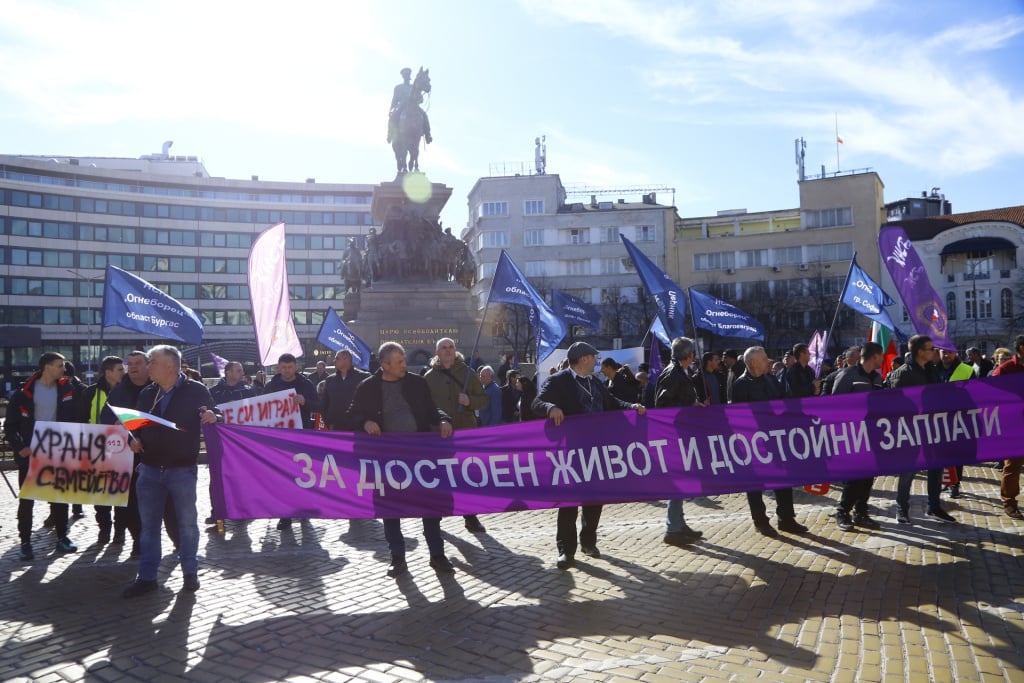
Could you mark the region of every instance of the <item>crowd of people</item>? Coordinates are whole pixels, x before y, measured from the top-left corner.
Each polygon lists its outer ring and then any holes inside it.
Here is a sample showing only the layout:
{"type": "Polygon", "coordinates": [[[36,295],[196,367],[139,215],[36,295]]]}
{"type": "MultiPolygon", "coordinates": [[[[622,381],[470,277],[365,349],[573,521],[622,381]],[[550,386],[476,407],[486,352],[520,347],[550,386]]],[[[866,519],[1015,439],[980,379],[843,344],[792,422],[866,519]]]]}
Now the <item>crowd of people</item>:
{"type": "MultiPolygon", "coordinates": [[[[126,598],[156,591],[162,524],[176,549],[188,592],[198,590],[198,518],[196,502],[201,425],[221,420],[217,405],[291,389],[304,428],[364,433],[373,436],[388,432],[434,432],[433,438],[447,438],[457,431],[532,420],[549,420],[557,428],[577,414],[629,409],[642,416],[648,408],[703,408],[712,405],[876,391],[1024,372],[1024,334],[1015,338],[1013,351],[1000,347],[989,361],[977,348],[966,349],[967,362],[954,351],[938,350],[927,335],[910,337],[908,351],[883,378],[884,349],[873,341],[852,347],[816,371],[807,344],[798,344],[776,362],[760,346],[697,354],[694,340],[682,336],[672,341],[668,365],[657,375],[646,362],[633,370],[599,353],[589,342],[577,341],[568,348],[565,360],[546,377],[527,377],[518,370],[510,353],[495,370],[476,355],[468,363],[450,337],[437,341],[434,356],[421,374],[409,373],[404,348],[393,341],[381,345],[368,372],[355,366],[350,351],[337,351],[332,374],[321,361],[310,375],[303,375],[293,354],[282,354],[270,379],[259,373],[251,382],[238,361],[227,362],[221,380],[209,389],[170,345],[101,360],[98,382],[88,388],[75,378],[73,368],[59,352],[42,353],[36,373],[11,397],[4,427],[23,485],[29,469],[33,425],[39,420],[113,425],[117,419],[109,406],[132,408],[169,419],[184,431],[157,426],[134,432],[129,444],[136,457],[127,507],[96,506],[97,545],[133,543],[129,558],[138,560],[137,579],[123,590],[126,598]]],[[[588,557],[601,557],[596,538],[603,506],[583,505],[581,529],[575,528],[581,511],[575,507],[558,508],[555,538],[558,569],[574,567],[577,550],[588,557]]],[[[792,489],[775,489],[776,527],[771,524],[762,490],[746,493],[754,529],[766,536],[809,531],[796,518],[792,489]]],[[[833,519],[840,530],[880,528],[868,512],[874,478],[844,481],[833,519]]],[[[682,498],[668,501],[663,543],[684,548],[704,536],[686,523],[682,498]]],[[[1000,494],[1006,515],[1024,521],[1017,502],[1022,458],[1003,461],[1000,494]]],[[[400,519],[384,519],[384,533],[391,554],[387,575],[398,578],[409,571],[400,519]]],[[[446,555],[438,517],[421,519],[432,568],[441,574],[455,571],[446,555]]],[[[58,554],[78,551],[68,535],[69,504],[51,502],[44,526],[54,530],[58,554]]],[[[926,517],[945,523],[957,522],[942,506],[942,469],[928,470],[926,517]]],[[[33,499],[22,499],[17,512],[21,560],[33,561],[33,499]]],[[[910,524],[910,490],[916,471],[898,475],[896,522],[910,524]]],[[[464,516],[466,530],[481,534],[486,528],[475,514],[464,516]]],[[[953,499],[961,495],[958,482],[946,488],[953,499]]],[[[291,518],[277,522],[279,531],[291,527],[291,518]]],[[[69,512],[81,517],[80,505],[69,512]]],[[[205,523],[217,524],[212,512],[205,523]]]]}

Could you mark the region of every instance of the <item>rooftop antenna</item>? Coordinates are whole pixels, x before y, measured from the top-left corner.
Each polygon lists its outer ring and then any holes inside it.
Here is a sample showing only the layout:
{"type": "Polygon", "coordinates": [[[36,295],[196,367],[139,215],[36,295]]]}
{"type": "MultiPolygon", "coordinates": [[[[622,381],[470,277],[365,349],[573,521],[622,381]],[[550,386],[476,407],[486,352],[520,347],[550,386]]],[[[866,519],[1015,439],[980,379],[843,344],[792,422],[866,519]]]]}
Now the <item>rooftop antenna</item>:
{"type": "Polygon", "coordinates": [[[535,138],[535,167],[538,175],[545,175],[546,171],[546,135],[542,135],[541,137],[535,138]]]}
{"type": "Polygon", "coordinates": [[[798,181],[802,182],[806,179],[805,172],[805,158],[806,142],[802,137],[795,140],[795,162],[797,166],[798,181]]]}

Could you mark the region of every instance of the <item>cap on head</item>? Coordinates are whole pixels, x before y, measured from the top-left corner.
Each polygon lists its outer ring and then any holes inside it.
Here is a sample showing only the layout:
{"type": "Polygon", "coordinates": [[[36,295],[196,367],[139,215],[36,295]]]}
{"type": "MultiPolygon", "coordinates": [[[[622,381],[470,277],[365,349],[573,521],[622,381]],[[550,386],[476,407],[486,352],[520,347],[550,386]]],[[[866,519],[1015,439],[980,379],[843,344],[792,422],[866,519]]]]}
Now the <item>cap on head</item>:
{"type": "Polygon", "coordinates": [[[570,364],[576,364],[582,357],[589,355],[597,355],[597,350],[591,345],[585,342],[576,342],[570,346],[567,352],[567,358],[570,364]]]}

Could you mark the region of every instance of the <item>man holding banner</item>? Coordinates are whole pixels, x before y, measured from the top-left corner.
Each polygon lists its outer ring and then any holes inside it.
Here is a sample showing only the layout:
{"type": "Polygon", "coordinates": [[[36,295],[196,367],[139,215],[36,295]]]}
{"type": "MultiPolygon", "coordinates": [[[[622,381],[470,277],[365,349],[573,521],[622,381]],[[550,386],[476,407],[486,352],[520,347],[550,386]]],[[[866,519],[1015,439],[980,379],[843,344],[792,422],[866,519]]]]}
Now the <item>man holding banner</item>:
{"type": "MultiPolygon", "coordinates": [[[[629,404],[612,396],[602,382],[592,376],[597,362],[597,350],[587,342],[576,342],[570,346],[567,352],[568,368],[548,377],[533,402],[532,409],[538,416],[550,418],[557,427],[570,415],[632,409],[643,415],[647,411],[641,403],[629,404]]],[[[560,569],[567,569],[575,565],[574,557],[577,546],[576,520],[579,513],[579,507],[558,507],[556,542],[559,554],[556,565],[560,569]]],[[[585,555],[595,558],[601,557],[596,544],[596,533],[603,507],[602,505],[583,505],[582,510],[583,521],[579,534],[579,547],[585,555]]]]}
{"type": "MultiPolygon", "coordinates": [[[[357,387],[349,412],[352,424],[356,430],[375,436],[392,432],[429,432],[437,428],[442,438],[448,438],[452,433],[451,419],[434,405],[429,387],[422,377],[407,372],[406,352],[397,342],[386,342],[379,348],[378,355],[381,367],[375,374],[357,387]]],[[[396,578],[407,573],[406,548],[399,518],[386,518],[382,521],[391,556],[391,563],[387,572],[387,577],[396,578]]],[[[422,518],[423,531],[430,555],[430,566],[439,573],[452,573],[455,569],[444,553],[444,542],[440,529],[441,517],[422,518]]]]}
{"type": "Polygon", "coordinates": [[[194,592],[199,589],[197,552],[199,535],[196,501],[201,425],[217,423],[218,415],[209,408],[215,404],[209,391],[203,383],[188,379],[181,371],[181,352],[173,346],[159,345],[150,350],[150,375],[153,381],[140,392],[136,409],[159,416],[177,425],[177,430],[157,424],[140,429],[131,444],[132,450],[140,455],[136,487],[141,521],[141,556],[136,580],[123,590],[123,597],[132,598],[157,590],[157,576],[161,555],[160,528],[167,498],[173,498],[179,537],[178,554],[184,576],[183,590],[194,592]]]}
{"type": "MultiPolygon", "coordinates": [[[[900,388],[940,383],[933,364],[936,357],[937,348],[929,336],[919,334],[911,337],[908,344],[912,360],[890,373],[886,380],[887,385],[892,388],[900,388]]],[[[925,516],[948,523],[955,523],[956,519],[943,510],[940,502],[943,468],[927,469],[927,489],[928,505],[925,516]]],[[[902,524],[910,523],[910,490],[917,471],[907,471],[899,475],[897,494],[897,521],[902,524]]]]}
{"type": "MultiPolygon", "coordinates": [[[[734,381],[730,403],[741,403],[782,399],[784,395],[781,385],[769,371],[770,361],[763,347],[755,346],[747,349],[742,356],[746,368],[743,374],[734,381]]],[[[792,487],[775,489],[777,522],[779,530],[799,534],[807,532],[807,527],[797,522],[795,516],[792,487]]],[[[748,502],[755,528],[766,537],[778,537],[778,532],[771,526],[763,498],[763,491],[747,491],[748,502]]]]}
{"type": "MultiPolygon", "coordinates": [[[[5,437],[12,448],[19,475],[19,486],[23,486],[27,477],[32,451],[31,447],[35,423],[39,421],[56,422],[78,422],[78,398],[74,386],[64,374],[65,357],[55,352],[45,352],[40,357],[37,371],[13,396],[8,404],[4,429],[5,437]]],[[[17,516],[20,543],[20,560],[31,561],[34,557],[31,541],[34,500],[23,497],[19,502],[17,516]]],[[[50,503],[50,518],[54,523],[57,538],[56,549],[58,553],[69,553],[77,551],[77,547],[68,537],[68,503],[50,503]]]]}

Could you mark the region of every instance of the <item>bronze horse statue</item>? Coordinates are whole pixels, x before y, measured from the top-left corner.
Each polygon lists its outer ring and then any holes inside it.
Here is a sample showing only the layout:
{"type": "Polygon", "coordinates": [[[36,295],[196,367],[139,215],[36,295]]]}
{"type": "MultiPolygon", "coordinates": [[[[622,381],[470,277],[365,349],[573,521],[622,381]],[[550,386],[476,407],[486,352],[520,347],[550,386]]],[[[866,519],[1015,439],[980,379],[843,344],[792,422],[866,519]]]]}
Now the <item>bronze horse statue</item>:
{"type": "Polygon", "coordinates": [[[428,133],[426,115],[419,105],[423,99],[422,95],[431,91],[429,69],[420,68],[413,82],[408,100],[404,103],[398,116],[396,135],[393,138],[392,145],[399,173],[419,171],[418,160],[420,140],[428,133]]]}

